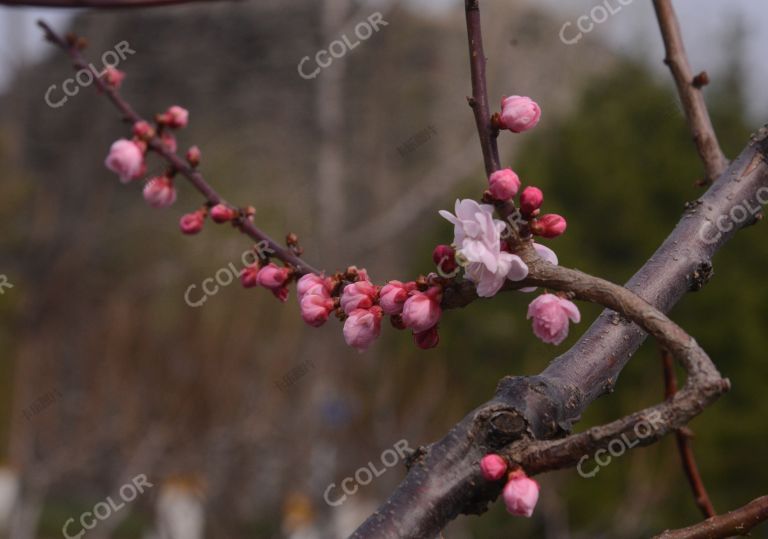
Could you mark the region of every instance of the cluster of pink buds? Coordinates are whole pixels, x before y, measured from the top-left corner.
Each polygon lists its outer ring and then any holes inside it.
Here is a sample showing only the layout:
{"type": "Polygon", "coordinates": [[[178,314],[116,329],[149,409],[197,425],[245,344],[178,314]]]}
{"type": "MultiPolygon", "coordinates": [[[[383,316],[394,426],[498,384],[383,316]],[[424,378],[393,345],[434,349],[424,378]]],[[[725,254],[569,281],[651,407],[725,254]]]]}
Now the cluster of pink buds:
{"type": "Polygon", "coordinates": [[[273,263],[262,264],[258,262],[247,267],[242,270],[240,275],[241,283],[245,288],[250,288],[258,286],[268,289],[281,301],[287,301],[289,293],[288,286],[293,276],[293,271],[291,268],[278,266],[273,263]]]}
{"type": "Polygon", "coordinates": [[[528,477],[522,469],[516,469],[507,474],[507,462],[497,454],[488,454],[481,459],[480,467],[483,476],[487,481],[497,482],[506,476],[507,481],[502,494],[505,505],[509,513],[518,516],[530,517],[533,513],[539,497],[540,487],[536,481],[528,477]]]}

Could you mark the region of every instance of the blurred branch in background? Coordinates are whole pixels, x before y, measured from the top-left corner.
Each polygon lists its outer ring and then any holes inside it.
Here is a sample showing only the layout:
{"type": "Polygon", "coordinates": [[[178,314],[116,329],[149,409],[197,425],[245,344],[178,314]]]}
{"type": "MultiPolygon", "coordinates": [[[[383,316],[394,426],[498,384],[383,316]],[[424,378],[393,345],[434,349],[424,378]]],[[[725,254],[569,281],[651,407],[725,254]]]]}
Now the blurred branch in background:
{"type": "Polygon", "coordinates": [[[768,519],[768,496],[762,496],[742,507],[721,515],[715,516],[695,525],[683,529],[667,531],[656,537],[656,539],[723,539],[734,536],[747,536],[754,527],[768,519]]]}

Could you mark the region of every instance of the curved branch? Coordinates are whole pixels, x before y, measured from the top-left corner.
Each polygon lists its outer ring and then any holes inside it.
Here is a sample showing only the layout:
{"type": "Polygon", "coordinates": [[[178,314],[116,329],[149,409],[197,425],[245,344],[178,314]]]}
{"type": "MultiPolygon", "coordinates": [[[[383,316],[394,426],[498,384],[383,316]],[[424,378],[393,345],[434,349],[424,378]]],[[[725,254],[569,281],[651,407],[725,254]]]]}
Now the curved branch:
{"type": "Polygon", "coordinates": [[[743,536],[748,535],[749,531],[764,521],[768,520],[768,496],[761,496],[742,507],[722,515],[715,516],[695,525],[683,529],[667,531],[658,536],[654,539],[723,539],[737,535],[743,536]]]}

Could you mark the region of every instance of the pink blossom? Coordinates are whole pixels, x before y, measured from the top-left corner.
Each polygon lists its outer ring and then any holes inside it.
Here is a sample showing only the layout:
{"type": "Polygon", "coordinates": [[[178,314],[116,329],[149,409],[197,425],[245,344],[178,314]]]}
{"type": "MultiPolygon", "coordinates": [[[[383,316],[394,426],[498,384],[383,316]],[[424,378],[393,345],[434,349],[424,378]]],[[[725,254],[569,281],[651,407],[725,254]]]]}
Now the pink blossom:
{"type": "Polygon", "coordinates": [[[274,291],[284,287],[290,276],[290,269],[286,267],[279,267],[273,263],[269,263],[260,269],[256,278],[259,285],[274,291]]]}
{"type": "Polygon", "coordinates": [[[518,175],[509,168],[505,168],[492,173],[489,178],[489,189],[494,198],[498,200],[508,200],[514,197],[517,193],[521,185],[518,175]]]}
{"type": "Polygon", "coordinates": [[[504,488],[502,496],[507,509],[512,515],[529,517],[532,515],[538,500],[540,488],[537,482],[531,479],[521,470],[510,473],[508,482],[504,488]]]}
{"type": "Polygon", "coordinates": [[[390,315],[399,314],[402,312],[403,306],[408,297],[410,292],[414,290],[416,286],[414,282],[405,283],[395,280],[389,282],[381,289],[379,302],[385,314],[390,315]]]}
{"type": "Polygon", "coordinates": [[[417,346],[422,349],[430,349],[436,347],[439,343],[439,335],[437,326],[436,325],[426,331],[415,333],[413,335],[414,341],[417,346]]]}
{"type": "Polygon", "coordinates": [[[424,332],[436,325],[440,318],[442,312],[438,298],[440,291],[437,287],[434,287],[426,292],[416,292],[407,299],[403,305],[402,316],[403,322],[406,327],[411,329],[416,333],[424,332]]]}
{"type": "Polygon", "coordinates": [[[142,149],[133,141],[125,139],[119,139],[112,144],[108,155],[105,160],[105,166],[110,170],[118,174],[122,183],[126,183],[131,180],[136,179],[143,175],[146,169],[144,162],[144,157],[142,149]]]}
{"type": "Polygon", "coordinates": [[[319,327],[325,323],[328,319],[330,314],[333,309],[334,303],[332,299],[319,294],[306,294],[300,301],[301,316],[305,323],[313,327],[319,327]]]}
{"type": "Polygon", "coordinates": [[[146,202],[151,206],[155,208],[165,208],[170,206],[175,202],[177,194],[171,178],[165,176],[161,176],[150,179],[145,185],[143,191],[143,195],[146,202]]]}
{"type": "Polygon", "coordinates": [[[110,87],[115,89],[119,89],[125,77],[125,73],[109,65],[102,74],[102,78],[106,85],[110,87]]]}
{"type": "Polygon", "coordinates": [[[349,284],[345,287],[341,295],[340,304],[345,313],[350,314],[355,310],[360,309],[367,309],[373,306],[377,293],[376,287],[369,281],[364,280],[349,284]]]}
{"type": "Polygon", "coordinates": [[[217,204],[211,208],[210,214],[213,221],[217,223],[222,223],[227,222],[232,220],[236,217],[237,213],[234,209],[229,207],[224,204],[217,204]]]}
{"type": "Polygon", "coordinates": [[[528,97],[520,96],[510,96],[502,100],[500,120],[501,127],[512,131],[518,133],[526,131],[536,126],[540,120],[541,112],[540,108],[537,103],[528,97]]]}
{"type": "Polygon", "coordinates": [[[367,349],[375,340],[380,335],[381,329],[381,320],[383,315],[380,307],[376,306],[369,309],[357,309],[351,312],[344,324],[343,333],[346,343],[361,352],[367,349]]]}
{"type": "Polygon", "coordinates": [[[497,270],[494,272],[490,271],[484,264],[478,263],[472,263],[466,266],[465,271],[467,278],[476,284],[476,290],[479,297],[492,297],[497,293],[508,279],[514,281],[519,281],[527,277],[528,271],[528,267],[518,255],[500,251],[497,263],[497,270]]]}
{"type": "Polygon", "coordinates": [[[247,267],[240,271],[240,275],[241,283],[244,288],[252,288],[258,285],[257,277],[259,272],[259,266],[254,264],[247,267]]]}
{"type": "Polygon", "coordinates": [[[547,293],[538,297],[531,302],[528,309],[527,318],[533,319],[533,333],[544,342],[558,345],[567,337],[569,329],[569,319],[574,323],[578,323],[580,319],[580,313],[577,306],[573,302],[552,294],[547,293]]]}
{"type": "Polygon", "coordinates": [[[297,293],[300,299],[307,295],[316,295],[330,298],[330,294],[332,286],[329,280],[319,275],[312,273],[304,274],[298,281],[297,286],[297,293]]]}
{"type": "Polygon", "coordinates": [[[561,235],[566,231],[567,223],[564,217],[556,214],[546,214],[531,222],[530,227],[531,231],[533,234],[547,238],[553,238],[561,235]]]}
{"type": "Polygon", "coordinates": [[[507,463],[502,457],[496,454],[487,454],[481,459],[480,466],[484,478],[489,481],[496,481],[504,477],[507,469],[507,463]]]}
{"type": "Polygon", "coordinates": [[[164,123],[173,128],[185,128],[188,124],[188,117],[189,115],[188,110],[176,105],[169,107],[163,117],[164,123]]]}
{"type": "Polygon", "coordinates": [[[520,196],[520,209],[524,216],[533,216],[542,205],[544,200],[543,193],[539,188],[532,186],[527,186],[522,192],[520,196]]]}
{"type": "Polygon", "coordinates": [[[197,211],[183,215],[180,220],[180,228],[183,233],[190,235],[199,233],[203,227],[205,216],[204,211],[197,211]]]}

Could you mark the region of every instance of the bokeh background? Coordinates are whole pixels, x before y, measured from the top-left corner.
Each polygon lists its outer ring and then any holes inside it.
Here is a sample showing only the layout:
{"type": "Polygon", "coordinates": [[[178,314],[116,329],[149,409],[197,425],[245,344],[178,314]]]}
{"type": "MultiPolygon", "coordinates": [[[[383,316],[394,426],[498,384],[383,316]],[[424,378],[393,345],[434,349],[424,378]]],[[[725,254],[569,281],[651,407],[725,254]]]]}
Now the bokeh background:
{"type": "MultiPolygon", "coordinates": [[[[500,376],[535,374],[577,338],[599,311],[582,305],[584,320],[559,349],[534,339],[524,313],[530,296],[509,293],[445,315],[438,349],[417,351],[408,335],[386,328],[379,343],[362,355],[345,346],[336,321],[316,330],[302,325],[294,296],[285,306],[263,291],[223,285],[198,308],[187,305],[185,291],[232,265],[239,270],[248,241],[225,227],[208,226],[199,237],[178,233],[178,217],[200,205],[200,197],[181,182],[176,206],[162,211],[146,207],[137,184],[121,185],[102,163],[110,144],[128,131],[110,104],[88,87],[55,110],[44,101],[45,90],[72,75],[67,58],[43,42],[34,22],[40,16],[87,37],[92,61],[125,39],[136,52],[118,67],[128,73],[122,92],[145,117],[176,103],[191,109],[191,125],[179,134],[180,147],[201,146],[204,175],[231,202],[255,205],[257,224],[276,237],[296,231],[310,261],[331,271],[355,262],[380,282],[431,271],[431,247],[451,239],[451,227],[436,215],[459,197],[476,197],[484,184],[481,157],[465,95],[470,92],[462,5],[452,1],[252,0],[130,11],[57,11],[0,8],[0,164],[0,272],[12,285],[0,297],[0,533],[16,539],[61,537],[63,523],[91,509],[141,473],[155,486],[96,526],[85,537],[158,539],[345,538],[404,477],[404,466],[393,467],[335,508],[323,501],[327,485],[338,484],[403,439],[413,447],[434,441],[475,406],[490,398],[500,376]],[[296,65],[378,10],[389,24],[311,81],[299,77],[296,65]]],[[[560,29],[598,2],[533,2],[502,0],[482,2],[491,99],[515,93],[534,96],[545,111],[539,129],[521,136],[500,139],[503,161],[547,193],[547,209],[570,219],[567,235],[550,243],[565,264],[624,283],[672,229],[687,201],[697,198],[702,171],[670,80],[649,1],[634,1],[572,46],[559,40],[560,29]]],[[[692,423],[696,454],[716,509],[724,512],[768,492],[766,416],[768,289],[765,284],[768,253],[762,225],[743,230],[714,260],[715,278],[700,292],[687,296],[672,316],[695,336],[734,385],[732,392],[692,423]]],[[[700,521],[671,440],[616,458],[591,479],[569,470],[543,476],[541,501],[532,520],[512,519],[497,502],[484,517],[462,517],[444,531],[444,538],[635,538],[700,521]]],[[[705,90],[721,143],[733,158],[766,116],[768,17],[761,1],[677,1],[695,71],[707,68],[714,82],[705,90]]],[[[648,342],[626,368],[614,393],[595,402],[577,428],[581,430],[658,401],[664,392],[658,349],[648,342]]],[[[752,537],[768,537],[766,525],[752,537]]]]}

